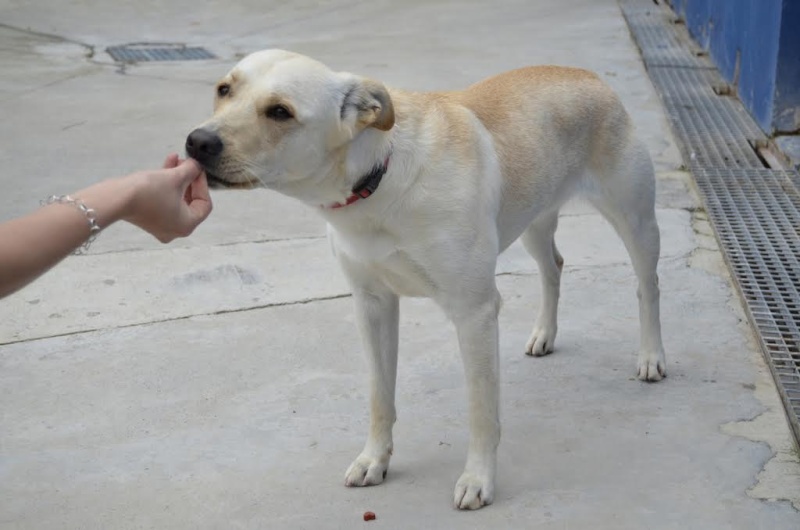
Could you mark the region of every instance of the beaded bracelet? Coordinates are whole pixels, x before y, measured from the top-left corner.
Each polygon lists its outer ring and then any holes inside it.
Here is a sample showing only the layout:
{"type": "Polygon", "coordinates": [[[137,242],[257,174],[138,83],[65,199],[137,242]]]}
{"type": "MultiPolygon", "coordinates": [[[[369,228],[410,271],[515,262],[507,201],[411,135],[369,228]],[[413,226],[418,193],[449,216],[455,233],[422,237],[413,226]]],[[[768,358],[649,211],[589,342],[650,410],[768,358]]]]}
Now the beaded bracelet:
{"type": "Polygon", "coordinates": [[[44,206],[56,203],[61,204],[73,205],[84,214],[87,219],[89,225],[90,235],[88,239],[79,247],[72,254],[82,254],[86,252],[94,241],[101,229],[97,223],[97,219],[95,210],[86,206],[80,199],[74,198],[68,195],[53,195],[39,203],[44,206]]]}

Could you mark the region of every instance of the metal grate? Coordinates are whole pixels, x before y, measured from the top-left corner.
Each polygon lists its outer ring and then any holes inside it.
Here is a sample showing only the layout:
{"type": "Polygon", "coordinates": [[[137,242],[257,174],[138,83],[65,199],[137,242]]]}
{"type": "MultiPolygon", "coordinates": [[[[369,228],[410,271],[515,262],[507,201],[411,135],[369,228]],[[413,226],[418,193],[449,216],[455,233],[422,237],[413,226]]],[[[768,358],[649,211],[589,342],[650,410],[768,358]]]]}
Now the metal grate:
{"type": "Polygon", "coordinates": [[[117,62],[130,63],[153,61],[181,61],[214,59],[216,57],[206,49],[201,47],[188,47],[182,44],[154,43],[133,43],[119,46],[113,46],[106,48],[106,52],[117,62]]]}
{"type": "Polygon", "coordinates": [[[789,178],[796,190],[800,193],[800,172],[796,171],[790,173],[789,178]]]}
{"type": "Polygon", "coordinates": [[[800,299],[800,175],[795,171],[778,171],[765,168],[749,142],[767,139],[738,100],[732,97],[718,95],[713,88],[723,83],[715,69],[686,67],[685,58],[673,49],[683,39],[665,7],[649,12],[651,0],[619,0],[634,37],[637,41],[654,85],[662,98],[675,133],[682,145],[682,153],[696,181],[726,260],[779,390],[796,440],[800,444],[800,299]]]}
{"type": "Polygon", "coordinates": [[[800,330],[800,195],[790,181],[800,177],[796,172],[775,171],[767,169],[698,169],[693,172],[729,267],[733,271],[736,284],[745,302],[750,320],[756,325],[762,348],[768,355],[770,366],[787,408],[794,413],[789,415],[796,436],[800,438],[800,330]]]}
{"type": "Polygon", "coordinates": [[[660,12],[661,8],[660,3],[666,0],[618,0],[618,2],[621,6],[625,14],[629,14],[645,12],[654,12],[652,11],[660,12]]]}
{"type": "Polygon", "coordinates": [[[714,91],[714,87],[724,85],[723,81],[716,71],[656,67],[649,70],[651,79],[658,90],[665,105],[669,118],[681,141],[683,154],[690,167],[727,167],[758,168],[764,165],[751,146],[751,141],[767,139],[736,97],[720,96],[714,91]]]}
{"type": "Polygon", "coordinates": [[[666,66],[687,68],[712,69],[713,66],[706,57],[699,56],[687,47],[685,39],[672,27],[673,23],[664,10],[655,5],[651,4],[654,9],[645,11],[624,12],[630,28],[639,46],[643,59],[648,67],[659,66],[666,66]]]}

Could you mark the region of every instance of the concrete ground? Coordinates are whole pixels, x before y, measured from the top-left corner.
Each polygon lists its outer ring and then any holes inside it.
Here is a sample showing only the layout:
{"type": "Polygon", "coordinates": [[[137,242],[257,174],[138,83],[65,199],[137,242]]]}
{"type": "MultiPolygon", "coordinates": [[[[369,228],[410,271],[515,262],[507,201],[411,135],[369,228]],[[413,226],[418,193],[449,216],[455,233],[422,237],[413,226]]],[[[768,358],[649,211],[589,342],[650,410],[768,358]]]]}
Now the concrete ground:
{"type": "Polygon", "coordinates": [[[268,191],[215,193],[215,213],[191,238],[165,246],[126,225],[108,228],[87,256],[71,257],[35,284],[0,303],[0,529],[255,528],[374,528],[643,529],[800,529],[800,469],[775,390],[729,280],[715,242],[680,159],[660,105],[614,0],[561,0],[478,2],[360,0],[335,2],[230,0],[223,2],[83,1],[0,0],[0,164],[3,169],[0,220],[29,212],[48,194],[71,192],[104,177],[158,165],[210,111],[213,83],[243,54],[267,47],[282,47],[312,55],[336,68],[376,77],[392,85],[423,90],[457,88],[511,67],[554,62],[593,69],[618,90],[656,162],[662,243],[662,313],[669,377],[659,384],[643,384],[634,377],[638,332],[634,277],[622,245],[602,218],[580,203],[566,209],[556,238],[566,260],[557,352],[536,360],[522,354],[538,304],[539,283],[535,266],[517,243],[501,259],[497,280],[505,301],[501,321],[503,431],[495,504],[474,514],[452,509],[452,485],[461,473],[467,442],[465,392],[454,332],[437,308],[427,300],[403,300],[395,455],[386,484],[364,490],[343,487],[343,472],[361,448],[367,428],[366,368],[345,284],[328,249],[321,220],[302,205],[268,191]],[[212,61],[118,66],[104,53],[105,46],[139,41],[182,42],[205,46],[220,57],[212,61]],[[362,522],[366,510],[377,513],[377,521],[362,522]]]}

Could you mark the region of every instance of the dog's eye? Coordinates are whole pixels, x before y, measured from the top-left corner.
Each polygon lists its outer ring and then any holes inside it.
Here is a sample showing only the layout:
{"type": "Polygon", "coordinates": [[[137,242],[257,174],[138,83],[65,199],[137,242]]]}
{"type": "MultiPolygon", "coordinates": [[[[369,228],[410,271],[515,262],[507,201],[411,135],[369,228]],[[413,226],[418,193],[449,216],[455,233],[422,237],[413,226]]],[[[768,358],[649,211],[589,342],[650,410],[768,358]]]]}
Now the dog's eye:
{"type": "Polygon", "coordinates": [[[283,105],[277,104],[279,105],[274,105],[267,108],[266,113],[267,117],[276,121],[286,121],[294,117],[289,110],[283,105]]]}
{"type": "Polygon", "coordinates": [[[222,84],[217,87],[217,93],[219,97],[223,97],[227,96],[230,92],[230,85],[226,84],[222,84]]]}

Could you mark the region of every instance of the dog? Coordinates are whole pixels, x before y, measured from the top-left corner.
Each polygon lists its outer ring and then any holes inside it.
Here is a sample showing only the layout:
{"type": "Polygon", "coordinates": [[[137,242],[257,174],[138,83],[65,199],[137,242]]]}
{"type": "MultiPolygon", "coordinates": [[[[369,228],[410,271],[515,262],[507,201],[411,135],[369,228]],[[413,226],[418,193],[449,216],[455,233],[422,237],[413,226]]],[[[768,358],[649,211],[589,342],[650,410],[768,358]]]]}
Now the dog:
{"type": "Polygon", "coordinates": [[[617,95],[593,73],[580,69],[551,66],[521,68],[483,80],[462,91],[422,93],[388,89],[378,81],[332,70],[309,57],[281,50],[265,50],[246,56],[217,84],[213,116],[187,136],[186,152],[203,166],[211,185],[242,188],[265,187],[298,199],[318,211],[327,220],[329,241],[351,287],[357,321],[370,364],[370,428],[364,448],[345,472],[346,486],[372,486],[384,481],[392,453],[398,337],[399,296],[432,297],[455,325],[467,381],[470,438],[465,470],[455,485],[454,502],[459,509],[478,509],[494,500],[497,449],[500,438],[498,374],[498,314],[501,303],[495,280],[496,257],[519,237],[539,267],[543,297],[525,352],[537,357],[553,352],[563,259],[554,242],[560,207],[573,195],[581,194],[603,214],[624,242],[637,275],[641,337],[637,368],[640,380],[657,381],[667,375],[660,325],[657,267],[661,241],[655,214],[655,180],[652,162],[617,95]]]}

